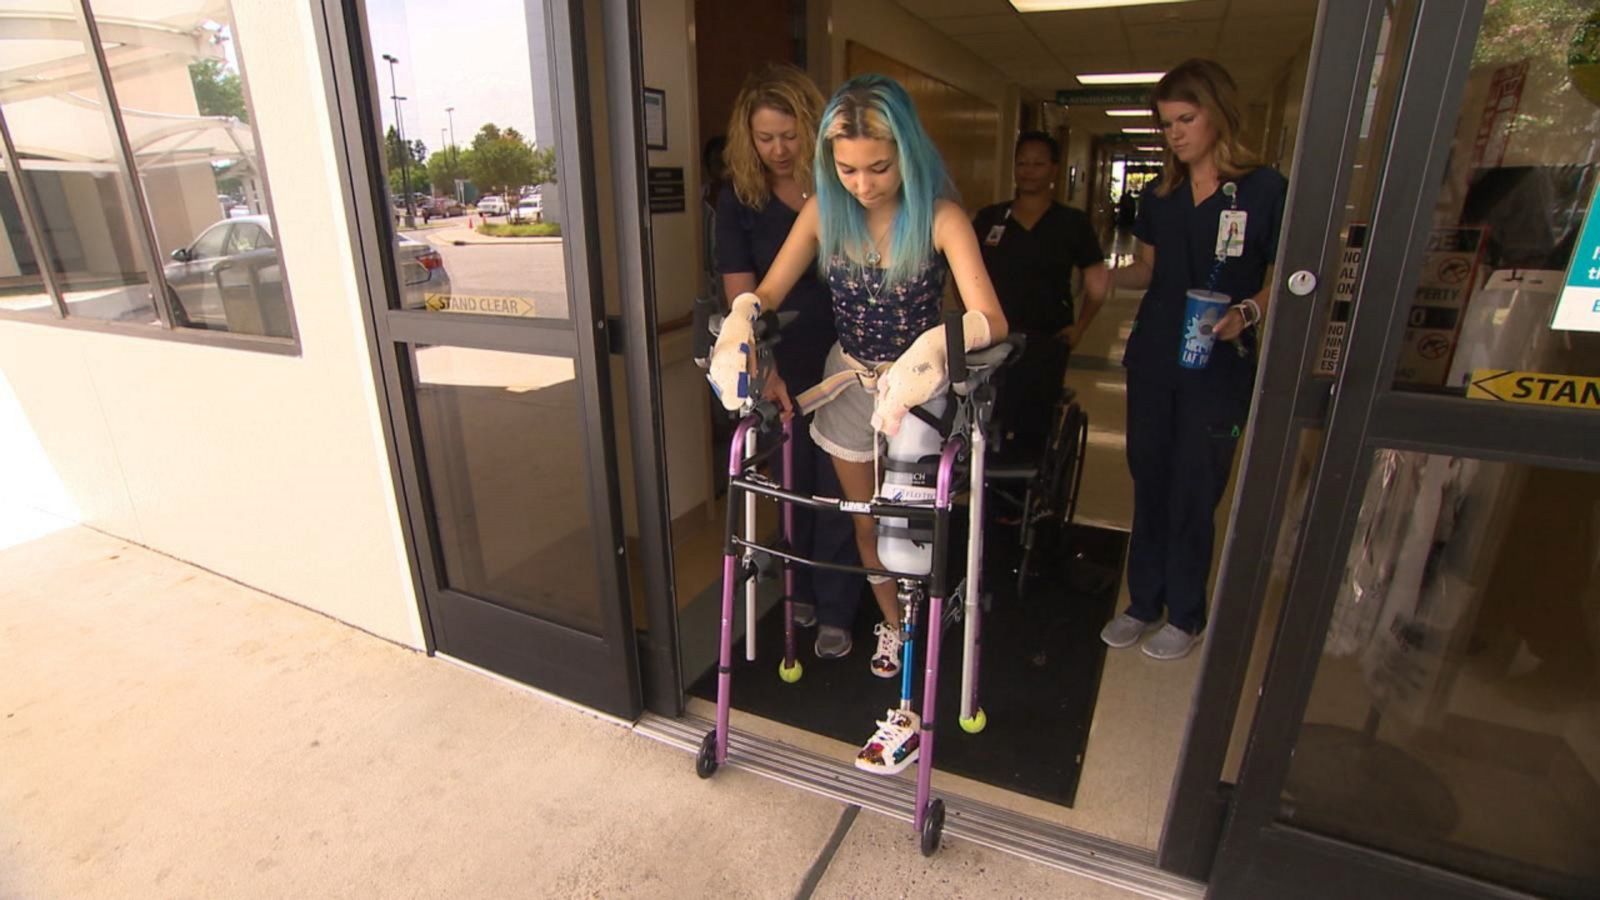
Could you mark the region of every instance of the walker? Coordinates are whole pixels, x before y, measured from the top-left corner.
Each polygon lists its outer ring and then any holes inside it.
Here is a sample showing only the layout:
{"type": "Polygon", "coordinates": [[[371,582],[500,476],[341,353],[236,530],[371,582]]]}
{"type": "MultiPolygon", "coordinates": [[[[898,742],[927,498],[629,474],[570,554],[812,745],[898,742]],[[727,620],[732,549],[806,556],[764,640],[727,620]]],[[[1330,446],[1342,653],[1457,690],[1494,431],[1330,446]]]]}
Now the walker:
{"type": "MultiPolygon", "coordinates": [[[[988,720],[979,702],[978,670],[981,616],[987,601],[981,590],[986,434],[995,394],[990,377],[1018,346],[1006,341],[980,351],[965,353],[959,315],[946,318],[949,390],[910,414],[939,434],[938,455],[914,461],[892,461],[873,501],[857,502],[794,493],[791,489],[793,419],[784,423],[775,404],[757,399],[772,364],[771,349],[790,314],[767,312],[755,324],[756,371],[729,449],[727,515],[723,561],[716,723],[702,740],[696,759],[696,773],[707,779],[727,761],[735,591],[744,586],[747,661],[756,659],[756,578],[777,568],[783,575],[784,648],[777,674],[786,683],[798,682],[804,672],[795,650],[792,566],[803,565],[891,578],[896,582],[903,638],[899,711],[915,715],[914,676],[916,629],[926,600],[926,643],[920,724],[914,739],[918,754],[913,825],[920,835],[922,854],[931,856],[940,845],[945,817],[943,800],[931,797],[935,705],[942,631],[947,624],[963,621],[960,726],[969,733],[982,732],[988,720]],[[896,555],[913,565],[896,570],[842,565],[803,558],[791,550],[792,510],[796,505],[876,518],[881,548],[885,539],[901,539],[919,545],[918,552],[896,555]],[[949,539],[954,494],[966,486],[978,486],[970,493],[965,577],[951,588],[948,575],[949,539]],[[783,505],[779,543],[761,544],[756,533],[755,502],[761,496],[783,505]],[[885,500],[892,478],[933,485],[931,503],[885,500]],[[781,485],[759,472],[760,466],[778,452],[783,453],[785,476],[781,485]],[[756,435],[776,431],[774,445],[758,451],[756,435]]],[[[709,357],[710,337],[720,329],[720,317],[701,304],[696,310],[696,358],[709,357]]],[[[903,427],[915,426],[910,416],[903,427]]]]}

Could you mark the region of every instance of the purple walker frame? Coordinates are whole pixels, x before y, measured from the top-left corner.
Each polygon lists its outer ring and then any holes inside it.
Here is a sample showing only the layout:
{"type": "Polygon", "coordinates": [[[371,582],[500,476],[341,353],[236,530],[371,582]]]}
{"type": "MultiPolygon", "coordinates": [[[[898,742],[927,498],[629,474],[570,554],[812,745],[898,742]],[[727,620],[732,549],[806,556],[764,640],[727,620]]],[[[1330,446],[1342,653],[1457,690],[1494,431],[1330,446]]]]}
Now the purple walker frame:
{"type": "MultiPolygon", "coordinates": [[[[922,836],[922,853],[929,856],[939,847],[944,819],[943,801],[932,798],[931,781],[934,753],[934,726],[945,603],[950,597],[948,570],[949,519],[952,513],[956,465],[969,447],[973,492],[969,513],[972,526],[966,557],[967,574],[959,589],[965,595],[965,629],[961,714],[963,728],[975,732],[984,726],[978,699],[977,661],[980,632],[980,583],[985,440],[981,428],[948,437],[940,451],[934,505],[904,505],[874,500],[866,504],[797,495],[792,492],[793,418],[782,425],[783,480],[781,488],[751,473],[772,451],[757,453],[747,438],[773,419],[775,411],[758,409],[741,418],[730,444],[728,466],[730,491],[724,553],[715,728],[702,743],[696,769],[706,778],[727,761],[731,696],[734,599],[737,586],[756,575],[754,563],[747,561],[741,572],[741,557],[746,551],[769,553],[781,562],[784,578],[784,653],[780,671],[798,674],[793,607],[795,563],[889,576],[901,582],[920,582],[929,600],[921,709],[925,712],[920,726],[913,828],[922,836]],[[815,562],[792,554],[789,542],[793,532],[793,511],[796,504],[841,511],[854,515],[891,516],[934,522],[933,561],[930,573],[920,575],[815,562]],[[783,503],[782,529],[783,549],[761,546],[751,536],[740,538],[738,493],[767,496],[783,503]]],[[[908,641],[906,666],[910,667],[915,654],[908,641]]],[[[753,644],[747,647],[747,659],[754,659],[753,644]]]]}

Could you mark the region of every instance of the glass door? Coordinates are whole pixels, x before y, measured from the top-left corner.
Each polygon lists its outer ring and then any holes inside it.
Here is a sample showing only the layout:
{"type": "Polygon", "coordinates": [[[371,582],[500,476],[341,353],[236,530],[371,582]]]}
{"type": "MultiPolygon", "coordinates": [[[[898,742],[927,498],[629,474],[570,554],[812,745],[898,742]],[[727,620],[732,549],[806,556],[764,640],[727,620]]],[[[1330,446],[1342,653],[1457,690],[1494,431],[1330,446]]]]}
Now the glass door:
{"type": "Polygon", "coordinates": [[[1591,2],[1396,3],[1393,26],[1405,39],[1392,90],[1396,104],[1350,278],[1348,315],[1331,353],[1331,395],[1299,520],[1280,556],[1286,598],[1211,881],[1214,896],[1593,897],[1600,893],[1600,461],[1600,275],[1600,218],[1594,211],[1600,131],[1600,16],[1591,2]]]}
{"type": "Polygon", "coordinates": [[[408,528],[423,592],[431,649],[611,713],[632,718],[641,708],[638,657],[629,607],[619,500],[607,321],[602,297],[596,159],[591,100],[584,3],[561,0],[510,0],[466,5],[417,0],[368,0],[327,16],[336,61],[352,63],[333,80],[346,90],[345,140],[352,150],[353,212],[374,246],[363,248],[374,307],[373,320],[408,528]]]}

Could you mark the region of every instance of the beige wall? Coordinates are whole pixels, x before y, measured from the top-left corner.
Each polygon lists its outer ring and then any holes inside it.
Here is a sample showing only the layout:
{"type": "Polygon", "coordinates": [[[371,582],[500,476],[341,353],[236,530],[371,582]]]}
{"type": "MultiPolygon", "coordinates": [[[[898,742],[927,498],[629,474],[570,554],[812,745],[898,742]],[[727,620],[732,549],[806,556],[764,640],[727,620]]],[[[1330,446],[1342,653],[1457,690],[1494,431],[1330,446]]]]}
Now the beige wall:
{"type": "Polygon", "coordinates": [[[647,151],[648,166],[682,168],[685,179],[685,210],[680,213],[646,213],[651,226],[652,258],[657,320],[661,329],[660,348],[661,391],[668,471],[668,507],[675,520],[711,498],[708,388],[701,371],[691,360],[692,348],[686,319],[691,313],[693,300],[702,289],[700,185],[695,48],[692,42],[694,0],[658,0],[640,5],[644,85],[666,92],[667,149],[647,151]]]}
{"type": "MultiPolygon", "coordinates": [[[[827,38],[826,45],[813,48],[814,53],[827,52],[824,64],[830,78],[822,83],[826,94],[845,79],[848,59],[847,44],[852,41],[916,69],[995,107],[999,117],[992,156],[996,173],[991,183],[1001,195],[1010,190],[1011,149],[1017,130],[1018,89],[988,63],[922,19],[917,18],[891,0],[846,0],[834,3],[816,3],[827,38]]],[[[999,197],[963,197],[963,205],[972,210],[996,201],[999,197]]]]}
{"type": "Polygon", "coordinates": [[[309,4],[233,0],[240,46],[254,85],[271,85],[252,96],[264,155],[271,166],[279,235],[303,343],[302,356],[290,357],[0,321],[0,373],[11,390],[0,395],[0,492],[203,566],[406,645],[421,646],[422,637],[381,435],[379,411],[360,308],[309,4]]]}

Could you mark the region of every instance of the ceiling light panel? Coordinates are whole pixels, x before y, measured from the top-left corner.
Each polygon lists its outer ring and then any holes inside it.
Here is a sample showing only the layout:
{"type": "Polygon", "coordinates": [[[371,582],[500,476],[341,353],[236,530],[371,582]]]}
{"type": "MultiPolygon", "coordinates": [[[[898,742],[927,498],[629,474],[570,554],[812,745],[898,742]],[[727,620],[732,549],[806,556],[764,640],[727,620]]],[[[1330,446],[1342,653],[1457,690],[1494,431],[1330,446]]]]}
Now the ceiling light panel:
{"type": "Polygon", "coordinates": [[[1165,72],[1124,72],[1120,73],[1094,73],[1077,75],[1076,79],[1080,84],[1088,86],[1140,84],[1156,84],[1163,76],[1165,72]]]}
{"type": "Polygon", "coordinates": [[[1102,8],[1157,5],[1167,5],[1186,2],[1191,0],[1010,0],[1013,7],[1020,13],[1058,12],[1102,8]]]}
{"type": "Polygon", "coordinates": [[[1105,115],[1115,117],[1148,117],[1152,114],[1149,109],[1128,108],[1126,109],[1108,109],[1104,110],[1105,115]]]}

